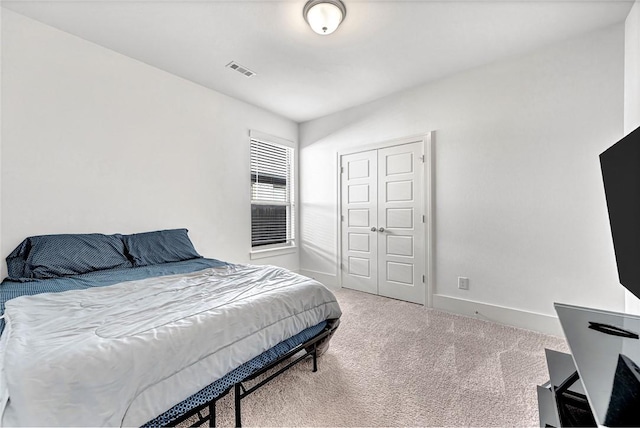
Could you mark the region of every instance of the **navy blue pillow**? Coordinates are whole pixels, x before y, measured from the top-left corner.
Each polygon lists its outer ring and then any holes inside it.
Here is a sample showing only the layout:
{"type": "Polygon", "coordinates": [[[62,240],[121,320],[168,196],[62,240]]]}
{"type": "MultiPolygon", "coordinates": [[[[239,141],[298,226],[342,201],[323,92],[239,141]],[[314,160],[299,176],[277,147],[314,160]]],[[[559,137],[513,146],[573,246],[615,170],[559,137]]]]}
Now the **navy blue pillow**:
{"type": "Polygon", "coordinates": [[[187,234],[188,229],[173,229],[128,235],[124,235],[123,238],[129,256],[136,267],[188,260],[202,257],[195,249],[187,234]]]}
{"type": "Polygon", "coordinates": [[[22,242],[7,258],[8,275],[10,279],[45,279],[80,274],[107,269],[133,267],[125,254],[125,249],[122,235],[84,234],[62,234],[60,235],[48,235],[29,237],[22,242]]]}
{"type": "Polygon", "coordinates": [[[28,237],[6,257],[6,261],[8,272],[8,278],[15,280],[25,277],[24,273],[26,261],[31,245],[28,237]]]}

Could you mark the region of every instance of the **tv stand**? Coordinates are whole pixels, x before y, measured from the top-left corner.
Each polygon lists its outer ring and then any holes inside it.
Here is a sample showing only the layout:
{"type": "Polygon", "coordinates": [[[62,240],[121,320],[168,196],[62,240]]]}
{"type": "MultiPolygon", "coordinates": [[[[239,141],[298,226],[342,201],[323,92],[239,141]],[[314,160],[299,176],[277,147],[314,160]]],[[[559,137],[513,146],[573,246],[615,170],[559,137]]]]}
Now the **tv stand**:
{"type": "Polygon", "coordinates": [[[636,316],[555,303],[555,307],[572,354],[546,350],[546,355],[550,381],[538,387],[538,401],[541,427],[580,426],[640,426],[640,414],[637,410],[640,406],[640,369],[634,364],[640,361],[640,341],[637,336],[640,331],[640,317],[636,316]]]}
{"type": "Polygon", "coordinates": [[[578,374],[571,354],[545,349],[550,380],[538,388],[538,403],[541,427],[596,426],[583,386],[578,374]]]}

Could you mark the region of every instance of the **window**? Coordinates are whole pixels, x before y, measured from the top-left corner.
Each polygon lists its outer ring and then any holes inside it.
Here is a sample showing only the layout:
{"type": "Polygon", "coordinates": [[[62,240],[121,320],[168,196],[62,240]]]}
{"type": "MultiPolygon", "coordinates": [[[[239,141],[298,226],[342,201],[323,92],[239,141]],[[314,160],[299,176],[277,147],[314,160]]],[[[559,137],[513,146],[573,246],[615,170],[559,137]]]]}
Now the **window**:
{"type": "Polygon", "coordinates": [[[251,245],[253,250],[287,247],[293,246],[294,242],[295,209],[294,202],[294,174],[293,170],[294,162],[294,149],[283,145],[252,138],[251,143],[251,245]]]}

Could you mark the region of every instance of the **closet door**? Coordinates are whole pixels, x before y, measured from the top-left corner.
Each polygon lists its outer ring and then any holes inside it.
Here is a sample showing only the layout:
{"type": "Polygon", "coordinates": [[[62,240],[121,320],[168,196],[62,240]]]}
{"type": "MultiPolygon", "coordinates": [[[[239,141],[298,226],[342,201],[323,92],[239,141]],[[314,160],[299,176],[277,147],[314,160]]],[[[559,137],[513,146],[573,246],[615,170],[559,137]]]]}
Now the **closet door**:
{"type": "Polygon", "coordinates": [[[425,259],[424,249],[423,198],[424,194],[423,187],[422,143],[412,143],[378,150],[378,272],[378,294],[385,296],[421,304],[425,304],[425,284],[423,280],[425,259]]]}
{"type": "Polygon", "coordinates": [[[342,248],[341,271],[343,287],[422,304],[425,303],[424,265],[425,261],[425,239],[423,217],[424,169],[422,163],[423,142],[421,141],[341,156],[341,230],[342,248]]]}
{"type": "Polygon", "coordinates": [[[377,226],[378,222],[377,159],[377,152],[375,150],[341,156],[342,180],[341,191],[342,267],[342,284],[346,287],[357,290],[377,294],[378,272],[377,266],[378,260],[378,241],[377,226]]]}

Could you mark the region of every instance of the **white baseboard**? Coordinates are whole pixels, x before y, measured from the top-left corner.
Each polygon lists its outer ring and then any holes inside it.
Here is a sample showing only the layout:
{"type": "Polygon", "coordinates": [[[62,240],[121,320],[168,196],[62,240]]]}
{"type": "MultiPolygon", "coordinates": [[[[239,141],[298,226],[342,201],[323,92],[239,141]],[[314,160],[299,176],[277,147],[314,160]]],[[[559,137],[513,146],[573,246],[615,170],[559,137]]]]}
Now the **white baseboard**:
{"type": "MultiPolygon", "coordinates": [[[[469,300],[438,294],[434,294],[432,298],[433,308],[436,309],[517,327],[557,336],[564,337],[558,318],[553,316],[469,300]]],[[[301,268],[298,273],[316,280],[329,288],[339,288],[337,275],[301,268]]]]}
{"type": "Polygon", "coordinates": [[[565,337],[557,317],[500,306],[447,296],[438,294],[433,294],[433,308],[445,311],[459,314],[535,331],[556,336],[565,337]]]}
{"type": "Polygon", "coordinates": [[[309,277],[318,281],[324,285],[329,288],[340,288],[338,284],[337,277],[335,274],[331,274],[327,273],[310,270],[301,268],[299,271],[300,274],[309,277]]]}

